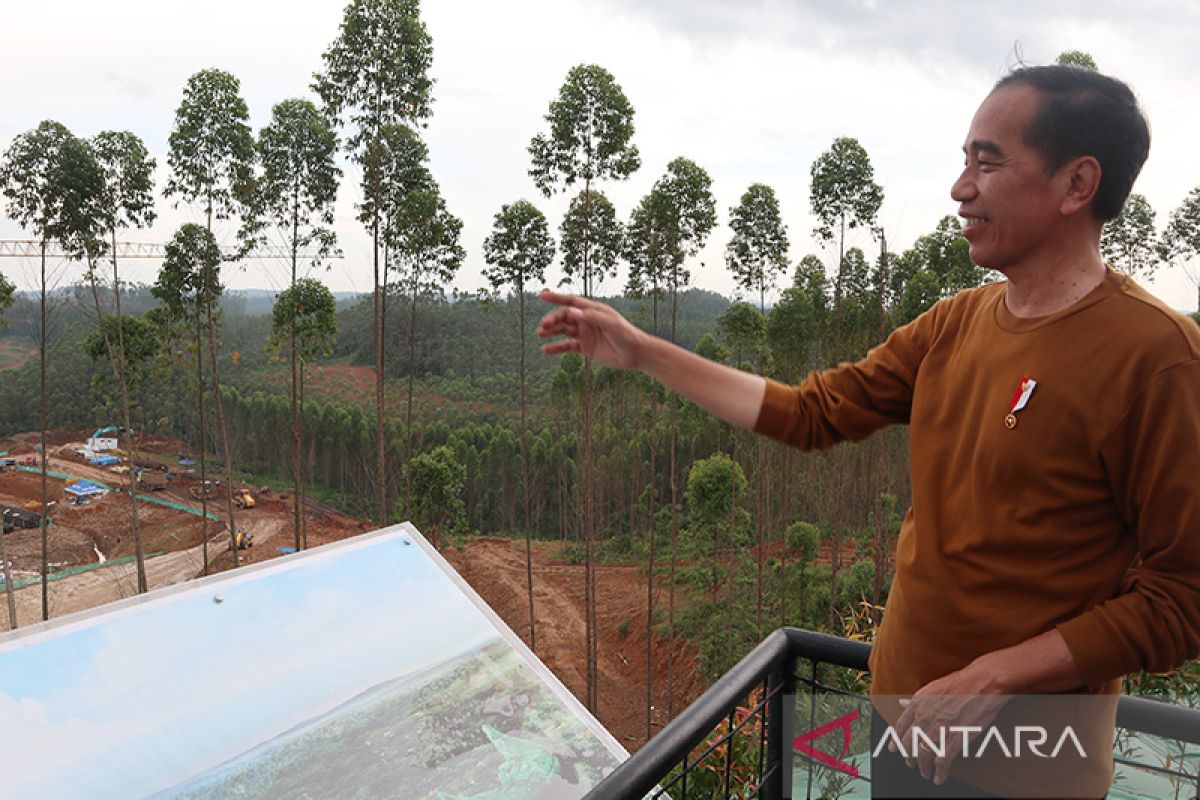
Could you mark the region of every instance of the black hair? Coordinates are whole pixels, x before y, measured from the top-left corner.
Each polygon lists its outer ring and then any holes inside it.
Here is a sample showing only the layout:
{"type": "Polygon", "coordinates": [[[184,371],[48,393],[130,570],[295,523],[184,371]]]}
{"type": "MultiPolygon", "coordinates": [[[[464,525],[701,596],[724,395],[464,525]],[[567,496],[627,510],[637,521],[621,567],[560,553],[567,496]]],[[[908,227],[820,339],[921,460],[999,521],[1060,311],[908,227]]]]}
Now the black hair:
{"type": "Polygon", "coordinates": [[[1094,156],[1101,166],[1101,181],[1092,205],[1092,213],[1099,220],[1110,221],[1119,215],[1149,152],[1150,137],[1149,126],[1132,91],[1123,82],[1090,69],[1073,66],[1051,65],[1018,68],[998,81],[993,91],[1012,84],[1026,84],[1043,94],[1040,106],[1024,132],[1024,141],[1043,155],[1048,173],[1052,173],[1072,159],[1082,156],[1094,156]]]}

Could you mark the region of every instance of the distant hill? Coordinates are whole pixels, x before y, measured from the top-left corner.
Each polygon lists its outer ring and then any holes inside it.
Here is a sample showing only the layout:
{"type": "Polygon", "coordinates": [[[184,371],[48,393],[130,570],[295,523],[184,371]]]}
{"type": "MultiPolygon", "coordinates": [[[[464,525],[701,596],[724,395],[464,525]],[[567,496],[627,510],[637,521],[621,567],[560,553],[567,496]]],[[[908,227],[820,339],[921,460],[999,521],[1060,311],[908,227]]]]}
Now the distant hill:
{"type": "MultiPolygon", "coordinates": [[[[230,313],[241,315],[256,316],[269,314],[274,304],[278,291],[265,289],[245,289],[243,290],[228,290],[222,299],[222,306],[230,313]]],[[[358,292],[336,292],[332,292],[339,310],[354,304],[364,295],[358,292]]]]}

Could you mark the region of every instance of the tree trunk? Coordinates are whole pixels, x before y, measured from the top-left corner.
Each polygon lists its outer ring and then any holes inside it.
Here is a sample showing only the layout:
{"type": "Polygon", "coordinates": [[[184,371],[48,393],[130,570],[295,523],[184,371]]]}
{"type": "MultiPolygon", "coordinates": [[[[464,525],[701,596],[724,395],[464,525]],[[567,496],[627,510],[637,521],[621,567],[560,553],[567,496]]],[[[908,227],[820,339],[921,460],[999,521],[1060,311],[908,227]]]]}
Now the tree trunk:
{"type": "MultiPolygon", "coordinates": [[[[584,479],[584,507],[583,511],[585,546],[585,605],[588,701],[587,708],[595,714],[597,710],[598,678],[596,640],[596,610],[594,552],[595,509],[594,502],[592,435],[592,398],[593,378],[590,359],[584,358],[584,390],[582,408],[582,420],[584,439],[583,459],[584,479]]],[[[585,181],[585,215],[586,225],[583,253],[583,272],[584,296],[591,299],[593,291],[590,261],[591,228],[590,209],[590,181],[585,181]]]]}
{"type": "Polygon", "coordinates": [[[379,213],[378,209],[380,190],[377,180],[374,187],[375,202],[372,233],[373,245],[375,349],[376,395],[376,455],[377,511],[380,527],[387,527],[389,520],[387,505],[387,480],[384,429],[384,345],[383,338],[384,310],[384,293],[386,289],[386,265],[383,285],[380,284],[379,233],[379,213]]]}
{"type": "Polygon", "coordinates": [[[839,448],[834,454],[836,462],[834,466],[834,509],[830,541],[831,555],[830,596],[828,614],[828,624],[830,632],[836,632],[839,577],[841,562],[843,494],[845,483],[843,472],[845,466],[843,458],[837,458],[844,450],[839,448]]]}
{"type": "Polygon", "coordinates": [[[47,243],[44,238],[41,243],[40,315],[39,332],[39,360],[40,376],[39,409],[41,456],[41,519],[40,523],[41,543],[41,601],[43,621],[48,620],[48,574],[49,564],[48,523],[47,449],[46,434],[47,424],[46,401],[46,356],[47,342],[46,319],[46,255],[47,243]]]}
{"type": "MultiPolygon", "coordinates": [[[[112,342],[103,322],[104,316],[98,293],[94,261],[89,253],[89,267],[87,275],[93,298],[97,321],[105,347],[105,352],[121,390],[124,428],[131,444],[133,434],[130,422],[129,401],[123,362],[123,322],[118,309],[116,318],[121,346],[121,363],[119,364],[112,342]]],[[[129,499],[131,518],[131,530],[134,543],[138,593],[145,593],[147,588],[143,553],[138,522],[135,476],[132,466],[136,463],[131,446],[129,454],[130,469],[125,473],[126,493],[129,499]]],[[[113,237],[114,291],[119,298],[119,287],[116,282],[117,278],[115,238],[115,232],[113,237]]],[[[115,304],[119,310],[119,299],[115,304]]]]}
{"type": "MultiPolygon", "coordinates": [[[[677,398],[673,393],[670,397],[670,412],[669,471],[671,498],[669,591],[668,598],[668,666],[667,679],[668,702],[667,719],[673,718],[674,687],[674,658],[675,592],[677,557],[678,519],[677,440],[677,398]]],[[[671,343],[675,342],[677,331],[678,274],[676,269],[672,282],[671,343]]]]}
{"type": "Polygon", "coordinates": [[[524,283],[522,279],[518,279],[515,284],[518,297],[518,319],[520,350],[519,366],[520,374],[520,409],[522,477],[523,525],[525,537],[530,637],[530,649],[536,653],[535,603],[532,570],[532,557],[530,511],[530,472],[527,421],[526,388],[526,331],[524,283]]]}
{"type": "Polygon", "coordinates": [[[6,534],[0,531],[0,568],[2,568],[9,622],[9,631],[17,628],[17,621],[10,563],[8,559],[6,534]]]}
{"type": "MultiPolygon", "coordinates": [[[[657,387],[651,381],[650,454],[650,490],[648,514],[649,522],[648,529],[646,639],[646,740],[651,739],[653,716],[653,639],[654,617],[654,577],[658,490],[657,485],[657,387]]],[[[657,284],[652,289],[652,335],[657,337],[658,301],[657,284]]]]}
{"type": "MultiPolygon", "coordinates": [[[[115,227],[112,231],[112,252],[114,283],[114,297],[115,309],[118,321],[118,354],[117,362],[122,399],[124,426],[130,438],[130,462],[135,463],[138,451],[137,445],[139,433],[133,433],[131,418],[131,407],[127,366],[127,358],[123,333],[123,322],[116,245],[116,232],[115,227]]],[[[127,491],[130,501],[131,524],[135,548],[137,577],[139,592],[143,593],[148,590],[145,563],[135,491],[136,485],[132,468],[126,474],[127,491]]]]}
{"type": "Polygon", "coordinates": [[[411,520],[412,514],[412,472],[411,467],[413,443],[413,406],[415,382],[416,342],[416,320],[418,296],[418,281],[417,268],[414,264],[413,282],[410,306],[409,333],[409,360],[406,414],[405,469],[405,513],[411,520]]]}
{"type": "Polygon", "coordinates": [[[220,386],[215,329],[212,313],[211,297],[205,297],[205,306],[213,380],[214,398],[218,429],[221,435],[223,454],[225,463],[227,513],[229,522],[230,544],[234,567],[240,566],[240,555],[238,551],[233,496],[234,487],[233,482],[232,461],[227,428],[224,417],[220,386]]]}
{"type": "Polygon", "coordinates": [[[303,546],[301,534],[301,438],[298,403],[297,343],[296,338],[297,313],[295,292],[297,276],[298,242],[298,207],[293,201],[293,210],[291,250],[291,275],[292,305],[289,326],[290,397],[293,480],[293,512],[294,546],[298,552],[303,546]]]}
{"type": "Polygon", "coordinates": [[[207,443],[205,427],[204,386],[202,359],[201,321],[198,308],[195,308],[195,337],[196,357],[197,401],[199,418],[198,429],[199,441],[201,520],[201,533],[203,552],[203,574],[208,576],[210,568],[208,550],[207,474],[206,467],[206,459],[207,443]]]}

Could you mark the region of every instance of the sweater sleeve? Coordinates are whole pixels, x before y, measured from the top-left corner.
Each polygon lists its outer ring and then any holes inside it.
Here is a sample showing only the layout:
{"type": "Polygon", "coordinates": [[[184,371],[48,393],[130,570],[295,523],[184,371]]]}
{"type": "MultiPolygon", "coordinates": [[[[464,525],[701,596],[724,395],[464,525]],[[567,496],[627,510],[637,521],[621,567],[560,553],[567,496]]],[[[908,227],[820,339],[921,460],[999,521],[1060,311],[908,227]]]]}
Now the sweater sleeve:
{"type": "Polygon", "coordinates": [[[754,432],[803,450],[826,449],[843,440],[857,441],[886,425],[909,422],[914,385],[921,363],[950,301],[945,299],[910,323],[897,329],[881,344],[873,349],[861,361],[820,372],[813,372],[798,386],[788,386],[769,378],[754,432]]]}
{"type": "Polygon", "coordinates": [[[1200,459],[1200,361],[1191,360],[1164,370],[1153,378],[1105,441],[1102,454],[1123,523],[1137,536],[1138,560],[1123,584],[1125,592],[1057,626],[1090,688],[1137,670],[1167,672],[1200,655],[1200,459]]]}

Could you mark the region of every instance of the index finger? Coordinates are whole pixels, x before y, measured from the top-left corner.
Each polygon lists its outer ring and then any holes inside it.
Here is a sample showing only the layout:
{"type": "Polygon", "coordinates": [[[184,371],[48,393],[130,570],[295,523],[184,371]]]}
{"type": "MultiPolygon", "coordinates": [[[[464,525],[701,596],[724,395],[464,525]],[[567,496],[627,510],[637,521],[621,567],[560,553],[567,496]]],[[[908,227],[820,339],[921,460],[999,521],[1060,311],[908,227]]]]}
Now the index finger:
{"type": "Polygon", "coordinates": [[[545,288],[539,295],[540,299],[556,305],[565,306],[583,309],[590,308],[600,304],[578,295],[555,292],[545,288]]]}

